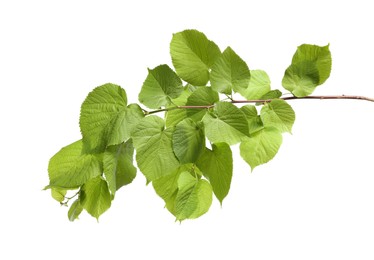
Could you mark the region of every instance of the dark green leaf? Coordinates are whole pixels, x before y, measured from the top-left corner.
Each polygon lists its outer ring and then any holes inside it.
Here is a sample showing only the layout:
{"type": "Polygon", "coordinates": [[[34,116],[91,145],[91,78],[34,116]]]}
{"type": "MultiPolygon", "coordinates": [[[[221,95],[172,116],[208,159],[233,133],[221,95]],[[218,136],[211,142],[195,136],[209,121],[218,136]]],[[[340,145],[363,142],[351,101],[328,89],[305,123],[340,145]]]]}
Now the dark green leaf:
{"type": "Polygon", "coordinates": [[[173,149],[175,154],[178,159],[182,164],[195,162],[198,157],[205,146],[205,140],[204,131],[202,127],[198,125],[191,119],[187,118],[179,123],[176,127],[173,136],[173,149]]]}
{"type": "Polygon", "coordinates": [[[248,122],[249,134],[250,132],[250,134],[259,130],[263,128],[263,124],[260,116],[258,115],[256,107],[252,105],[246,105],[240,108],[240,109],[245,115],[248,122]]]}
{"type": "Polygon", "coordinates": [[[229,191],[231,183],[233,168],[233,164],[232,153],[229,145],[225,143],[217,143],[212,145],[212,150],[206,149],[197,162],[197,165],[202,172],[205,177],[209,180],[212,186],[215,195],[222,205],[223,200],[227,195],[229,191]]]}

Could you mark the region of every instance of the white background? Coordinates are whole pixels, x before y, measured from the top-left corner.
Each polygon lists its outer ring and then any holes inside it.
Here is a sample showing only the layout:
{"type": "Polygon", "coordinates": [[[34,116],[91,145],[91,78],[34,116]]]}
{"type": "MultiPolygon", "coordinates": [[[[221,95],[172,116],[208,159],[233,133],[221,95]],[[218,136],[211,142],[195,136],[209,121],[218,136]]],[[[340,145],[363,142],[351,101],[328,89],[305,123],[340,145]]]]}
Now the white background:
{"type": "Polygon", "coordinates": [[[156,196],[151,186],[145,186],[145,178],[139,173],[133,184],[122,189],[117,195],[110,210],[100,218],[100,224],[86,213],[82,214],[79,221],[70,224],[67,218],[67,208],[61,207],[42,188],[48,183],[47,168],[49,158],[62,147],[80,138],[78,123],[80,104],[91,89],[107,82],[119,84],[126,89],[130,102],[137,102],[137,95],[149,69],[165,62],[170,65],[169,48],[172,33],[191,28],[201,30],[223,49],[229,45],[246,61],[251,69],[264,69],[271,76],[273,88],[280,88],[283,74],[297,46],[303,43],[323,45],[329,43],[333,57],[333,67],[330,79],[314,94],[354,94],[374,97],[373,69],[374,51],[373,29],[374,17],[370,1],[264,1],[193,1],[67,1],[5,1],[0,1],[0,132],[1,164],[0,259],[243,259],[374,259],[374,179],[373,162],[374,102],[334,100],[291,101],[297,117],[292,135],[286,135],[279,153],[274,160],[251,173],[234,146],[234,175],[231,190],[222,207],[215,200],[208,214],[196,220],[176,224],[173,217],[164,209],[162,200],[156,196]]]}

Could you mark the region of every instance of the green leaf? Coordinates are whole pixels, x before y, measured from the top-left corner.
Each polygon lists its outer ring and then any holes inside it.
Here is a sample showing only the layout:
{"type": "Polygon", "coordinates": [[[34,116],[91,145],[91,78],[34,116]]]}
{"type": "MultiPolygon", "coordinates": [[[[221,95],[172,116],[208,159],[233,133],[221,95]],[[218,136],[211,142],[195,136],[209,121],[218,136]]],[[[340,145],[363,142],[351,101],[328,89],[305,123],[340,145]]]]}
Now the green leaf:
{"type": "Polygon", "coordinates": [[[130,136],[130,132],[134,126],[144,115],[140,107],[134,104],[127,107],[127,99],[125,91],[119,86],[112,84],[106,84],[96,88],[91,92],[89,94],[81,106],[80,126],[83,137],[83,142],[89,151],[99,152],[103,152],[108,145],[115,145],[127,140],[130,136]]]}
{"type": "Polygon", "coordinates": [[[106,210],[110,208],[111,204],[111,197],[108,186],[107,182],[100,176],[91,179],[86,183],[82,186],[81,191],[80,198],[80,202],[82,206],[89,214],[98,219],[100,215],[104,213],[106,210]]]}
{"type": "Polygon", "coordinates": [[[102,159],[101,155],[95,154],[86,154],[82,152],[83,144],[81,140],[80,140],[63,148],[51,158],[49,164],[48,168],[50,183],[50,187],[58,187],[67,189],[76,188],[85,183],[86,181],[99,175],[102,173],[102,159]]]}
{"type": "Polygon", "coordinates": [[[311,94],[318,85],[319,80],[318,69],[315,63],[308,61],[300,62],[290,65],[285,72],[285,74],[282,80],[282,84],[284,88],[292,92],[292,94],[298,97],[303,97],[311,94]]]}
{"type": "Polygon", "coordinates": [[[173,151],[171,138],[173,130],[172,128],[165,129],[164,121],[159,116],[149,116],[141,120],[133,132],[132,136],[136,153],[136,158],[137,164],[142,173],[145,175],[148,181],[152,181],[156,179],[169,174],[180,165],[173,151]]]}
{"type": "Polygon", "coordinates": [[[182,172],[188,172],[195,173],[195,168],[193,164],[184,164],[186,165],[182,165],[175,170],[170,174],[157,179],[152,182],[152,184],[157,194],[165,201],[165,205],[168,210],[174,215],[175,215],[175,200],[177,195],[178,189],[178,181],[179,177],[182,172]]]}
{"type": "Polygon", "coordinates": [[[213,112],[205,115],[203,120],[205,127],[205,132],[206,136],[212,143],[223,142],[227,143],[231,145],[235,144],[241,141],[244,137],[249,135],[248,123],[245,116],[241,110],[234,105],[230,103],[226,102],[217,102],[213,112]]]}
{"type": "Polygon", "coordinates": [[[183,89],[182,82],[172,69],[167,65],[161,65],[151,70],[148,68],[148,75],[146,79],[143,84],[141,91],[139,95],[139,101],[145,105],[150,108],[156,109],[166,105],[170,103],[170,99],[177,98],[182,93],[183,89]]]}
{"type": "Polygon", "coordinates": [[[66,193],[67,193],[67,190],[66,189],[62,189],[58,187],[51,187],[51,195],[56,201],[60,202],[60,203],[64,201],[66,193]]]}
{"type": "MultiPolygon", "coordinates": [[[[187,118],[187,113],[185,109],[174,109],[167,111],[165,114],[165,121],[166,127],[171,127],[175,126],[184,119],[187,118]]],[[[183,106],[186,105],[188,97],[196,90],[196,88],[188,84],[184,89],[181,95],[177,98],[172,100],[173,104],[168,107],[174,107],[175,105],[179,106],[183,106]]]]}
{"type": "Polygon", "coordinates": [[[198,125],[191,119],[187,118],[179,123],[176,127],[172,137],[173,145],[173,149],[175,154],[178,159],[182,164],[195,162],[205,146],[205,140],[204,131],[202,127],[198,125]]]}
{"type": "Polygon", "coordinates": [[[261,110],[261,118],[263,123],[265,127],[274,127],[278,129],[282,132],[287,132],[292,133],[292,127],[294,123],[295,119],[295,115],[294,111],[290,105],[286,101],[279,99],[273,99],[270,103],[266,103],[261,110]]]}
{"type": "Polygon", "coordinates": [[[282,142],[282,136],[278,129],[270,127],[265,127],[255,133],[240,144],[240,153],[242,157],[250,166],[252,170],[257,166],[266,163],[271,160],[275,156],[279,149],[282,142]]]}
{"type": "Polygon", "coordinates": [[[256,107],[252,105],[244,105],[246,106],[242,106],[240,109],[245,115],[248,122],[249,133],[251,134],[263,128],[263,124],[260,116],[258,115],[256,107]]]}
{"type": "Polygon", "coordinates": [[[78,219],[79,216],[83,210],[83,208],[80,202],[80,199],[78,199],[74,201],[74,202],[70,207],[69,211],[68,212],[68,217],[70,221],[74,221],[74,220],[78,219]]]}
{"type": "MultiPolygon", "coordinates": [[[[188,97],[186,105],[189,106],[211,106],[215,103],[219,101],[219,94],[215,91],[213,90],[209,87],[201,87],[196,90],[188,97]]],[[[194,109],[187,109],[187,116],[194,120],[196,122],[200,121],[204,116],[206,114],[207,110],[206,108],[198,108],[194,109]]]]}
{"type": "Polygon", "coordinates": [[[133,158],[134,150],[133,145],[131,139],[125,143],[113,146],[109,146],[105,152],[103,160],[104,171],[105,177],[107,181],[112,195],[114,196],[117,190],[123,186],[128,184],[132,182],[136,175],[136,169],[133,164],[133,158]]]}
{"type": "MultiPolygon", "coordinates": [[[[261,100],[268,100],[280,98],[282,96],[282,92],[281,91],[276,89],[277,90],[272,90],[268,92],[259,98],[261,100]]],[[[254,105],[259,106],[257,105],[262,105],[262,103],[258,102],[254,105]]]]}
{"type": "Polygon", "coordinates": [[[212,67],[211,72],[210,80],[212,89],[218,92],[228,94],[232,94],[232,90],[237,92],[248,87],[251,75],[247,65],[230,47],[227,47],[220,57],[216,61],[212,67]]]}
{"type": "Polygon", "coordinates": [[[259,99],[264,95],[270,91],[270,82],[271,84],[269,77],[265,71],[261,70],[251,70],[251,76],[249,82],[245,87],[239,88],[238,88],[237,92],[238,92],[244,97],[249,100],[254,100],[259,99]]]}
{"type": "Polygon", "coordinates": [[[313,62],[316,64],[319,74],[319,80],[318,85],[322,84],[329,78],[331,71],[332,62],[331,53],[329,49],[329,45],[323,46],[323,47],[315,45],[303,44],[297,48],[297,50],[293,57],[292,62],[293,63],[308,61],[313,62]]]}
{"type": "Polygon", "coordinates": [[[212,201],[212,188],[208,181],[202,179],[198,180],[192,177],[190,173],[186,172],[182,172],[178,180],[178,188],[179,190],[175,199],[175,215],[177,220],[181,221],[187,219],[193,219],[198,217],[206,213],[209,209],[211,205],[212,201]]]}
{"type": "Polygon", "coordinates": [[[218,46],[212,41],[208,40],[204,34],[196,30],[187,30],[174,34],[170,46],[170,53],[172,58],[172,62],[178,75],[185,81],[196,86],[205,86],[209,80],[209,71],[212,66],[221,53],[218,46]]]}
{"type": "Polygon", "coordinates": [[[330,75],[332,62],[330,50],[328,45],[322,47],[315,45],[303,44],[297,48],[297,50],[293,57],[291,65],[286,70],[282,83],[284,87],[298,97],[303,97],[311,94],[317,86],[323,84],[327,80],[330,75]]]}
{"type": "Polygon", "coordinates": [[[233,168],[233,164],[232,153],[229,145],[225,143],[217,143],[212,145],[212,150],[206,149],[205,151],[197,161],[197,165],[202,172],[205,177],[209,180],[212,186],[214,193],[222,205],[223,200],[227,195],[229,191],[232,177],[233,168]]]}

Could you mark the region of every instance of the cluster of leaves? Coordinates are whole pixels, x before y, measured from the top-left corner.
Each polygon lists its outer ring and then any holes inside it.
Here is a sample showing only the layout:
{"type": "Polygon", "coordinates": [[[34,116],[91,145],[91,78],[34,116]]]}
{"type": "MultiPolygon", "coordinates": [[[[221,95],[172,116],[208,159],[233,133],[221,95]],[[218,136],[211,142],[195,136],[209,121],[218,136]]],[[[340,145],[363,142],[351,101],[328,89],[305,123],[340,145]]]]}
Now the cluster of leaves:
{"type": "MultiPolygon", "coordinates": [[[[116,84],[105,84],[94,89],[87,97],[81,106],[80,125],[82,139],[63,148],[50,159],[48,170],[50,182],[47,188],[51,189],[53,197],[62,204],[68,204],[71,198],[66,197],[68,190],[78,190],[73,197],[78,197],[71,205],[68,214],[69,220],[74,221],[84,209],[96,219],[109,208],[118,189],[132,182],[136,175],[133,157],[136,150],[136,165],[146,178],[147,182],[152,184],[157,194],[165,201],[166,207],[179,221],[196,218],[207,212],[212,202],[213,193],[221,203],[229,192],[233,171],[233,160],[230,146],[240,143],[240,154],[252,169],[271,160],[276,154],[282,142],[282,133],[291,132],[295,117],[295,113],[289,104],[281,98],[282,92],[278,90],[271,90],[269,76],[263,70],[249,70],[247,64],[228,46],[222,53],[216,44],[199,31],[193,30],[186,30],[173,35],[170,47],[171,57],[175,72],[166,64],[149,70],[139,95],[139,100],[144,106],[156,110],[148,111],[135,104],[128,105],[126,91],[116,84]],[[249,100],[267,100],[253,105],[236,106],[233,97],[234,92],[249,100]],[[164,112],[164,119],[153,114],[157,112],[164,112]]],[[[291,64],[286,70],[281,84],[296,97],[303,97],[308,95],[328,78],[331,68],[331,56],[328,46],[322,47],[304,44],[298,47],[291,64]]]]}

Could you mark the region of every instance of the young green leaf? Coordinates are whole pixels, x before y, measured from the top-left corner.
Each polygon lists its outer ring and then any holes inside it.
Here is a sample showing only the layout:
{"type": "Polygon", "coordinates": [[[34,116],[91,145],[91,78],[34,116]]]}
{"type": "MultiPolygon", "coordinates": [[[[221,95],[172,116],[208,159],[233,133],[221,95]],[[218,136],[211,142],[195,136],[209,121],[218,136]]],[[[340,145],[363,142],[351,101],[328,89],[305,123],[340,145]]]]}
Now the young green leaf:
{"type": "Polygon", "coordinates": [[[103,214],[106,210],[110,208],[111,204],[111,197],[108,186],[107,182],[100,176],[91,179],[86,183],[82,186],[81,191],[80,198],[80,202],[82,206],[87,212],[98,220],[101,214],[103,214]]]}
{"type": "Polygon", "coordinates": [[[74,221],[74,220],[78,219],[79,216],[83,210],[83,208],[80,202],[80,199],[78,199],[74,201],[74,202],[70,207],[69,211],[68,212],[68,218],[70,221],[74,221]]]}
{"type": "MultiPolygon", "coordinates": [[[[210,106],[219,101],[219,94],[211,88],[209,87],[201,87],[197,89],[188,97],[186,105],[189,106],[210,106]]],[[[207,111],[207,109],[203,108],[197,108],[195,109],[187,109],[187,116],[191,118],[195,121],[197,122],[201,120],[203,118],[207,111]]]]}
{"type": "MultiPolygon", "coordinates": [[[[276,89],[277,90],[271,90],[259,98],[261,100],[267,100],[280,98],[282,96],[282,92],[276,89]]],[[[262,103],[258,102],[256,102],[255,106],[262,105],[262,103]]]]}
{"type": "Polygon", "coordinates": [[[218,102],[214,108],[213,113],[209,113],[204,116],[203,120],[205,128],[205,132],[206,136],[212,143],[223,142],[233,145],[241,141],[244,137],[249,135],[248,124],[244,114],[241,110],[231,103],[225,102],[218,102]]]}
{"type": "Polygon", "coordinates": [[[182,164],[195,162],[205,146],[205,140],[204,131],[201,125],[196,124],[192,119],[188,118],[180,122],[176,127],[172,137],[173,145],[173,149],[175,154],[178,159],[182,164]]]}
{"type": "Polygon", "coordinates": [[[260,116],[258,115],[256,107],[252,105],[245,105],[240,108],[240,110],[244,113],[248,123],[249,132],[250,134],[259,130],[263,128],[263,124],[260,116]]]}
{"type": "Polygon", "coordinates": [[[108,183],[111,194],[114,196],[117,190],[123,186],[128,184],[132,182],[136,175],[136,169],[133,164],[133,158],[134,150],[133,145],[131,139],[125,143],[108,147],[104,154],[103,161],[104,171],[105,177],[108,183]]]}
{"type": "Polygon", "coordinates": [[[66,191],[68,190],[57,187],[51,187],[51,195],[56,201],[60,202],[60,203],[64,201],[66,193],[68,192],[66,191]]]}
{"type": "Polygon", "coordinates": [[[294,123],[295,119],[295,115],[294,111],[290,105],[286,101],[279,99],[273,99],[270,103],[266,103],[261,110],[261,118],[263,123],[265,127],[274,127],[278,129],[282,132],[287,132],[292,133],[292,127],[294,123]]]}
{"type": "Polygon", "coordinates": [[[148,181],[152,181],[156,179],[169,174],[179,166],[179,162],[174,153],[172,146],[172,135],[173,129],[171,128],[165,129],[164,121],[159,116],[148,116],[141,120],[132,133],[133,142],[136,150],[136,158],[137,164],[142,173],[145,175],[148,181]]]}
{"type": "Polygon", "coordinates": [[[199,217],[204,214],[208,211],[211,205],[212,201],[212,188],[208,181],[202,179],[198,180],[192,177],[192,175],[188,172],[182,172],[178,180],[178,191],[177,195],[175,199],[175,215],[177,220],[181,221],[187,219],[193,219],[199,217]]]}
{"type": "Polygon", "coordinates": [[[212,41],[208,40],[204,34],[196,30],[186,30],[181,32],[174,34],[170,45],[170,52],[173,64],[178,75],[185,81],[196,86],[205,86],[209,80],[209,70],[220,55],[220,50],[216,44],[212,41]]]}
{"type": "Polygon", "coordinates": [[[206,148],[203,154],[199,158],[196,164],[202,172],[205,177],[209,180],[215,195],[222,205],[223,200],[227,195],[229,191],[231,183],[233,168],[233,162],[232,153],[229,145],[225,143],[217,143],[212,145],[212,150],[206,148]]]}
{"type": "Polygon", "coordinates": [[[89,94],[81,106],[80,126],[83,137],[83,141],[86,147],[90,151],[99,152],[103,152],[108,145],[115,145],[127,140],[133,127],[144,115],[144,114],[139,106],[134,104],[127,107],[127,99],[125,91],[117,85],[111,84],[106,84],[96,88],[91,92],[89,94]]]}
{"type": "Polygon", "coordinates": [[[78,187],[83,184],[90,179],[96,177],[102,173],[102,156],[97,154],[87,154],[82,152],[83,144],[81,140],[79,140],[63,148],[51,158],[49,164],[48,168],[50,183],[50,187],[58,187],[68,189],[73,189],[78,187]]]}
{"type": "Polygon", "coordinates": [[[282,136],[279,130],[275,128],[270,127],[266,127],[251,135],[251,137],[247,139],[240,144],[240,153],[242,157],[250,166],[252,170],[257,166],[266,163],[271,160],[275,156],[279,149],[282,142],[282,136]]]}
{"type": "Polygon", "coordinates": [[[146,79],[143,84],[142,88],[139,95],[139,101],[143,104],[150,108],[156,109],[160,107],[165,106],[170,103],[170,99],[176,98],[181,95],[183,89],[182,82],[172,69],[167,65],[161,65],[151,70],[148,68],[148,75],[146,79]]]}
{"type": "Polygon", "coordinates": [[[315,45],[303,44],[297,48],[297,50],[293,57],[291,65],[286,70],[282,83],[284,87],[298,97],[303,97],[311,94],[317,86],[323,84],[327,80],[330,75],[332,62],[330,50],[328,45],[322,47],[315,45]]]}
{"type": "Polygon", "coordinates": [[[252,70],[250,71],[251,75],[250,79],[247,85],[243,87],[237,89],[236,92],[238,92],[244,97],[249,100],[259,99],[264,95],[270,91],[270,80],[266,72],[262,70],[252,70]]]}
{"type": "Polygon", "coordinates": [[[236,92],[240,91],[242,89],[246,89],[250,80],[251,75],[247,65],[230,47],[227,47],[220,57],[216,61],[212,67],[211,72],[210,80],[212,89],[218,92],[227,94],[231,94],[233,90],[236,92]]]}

